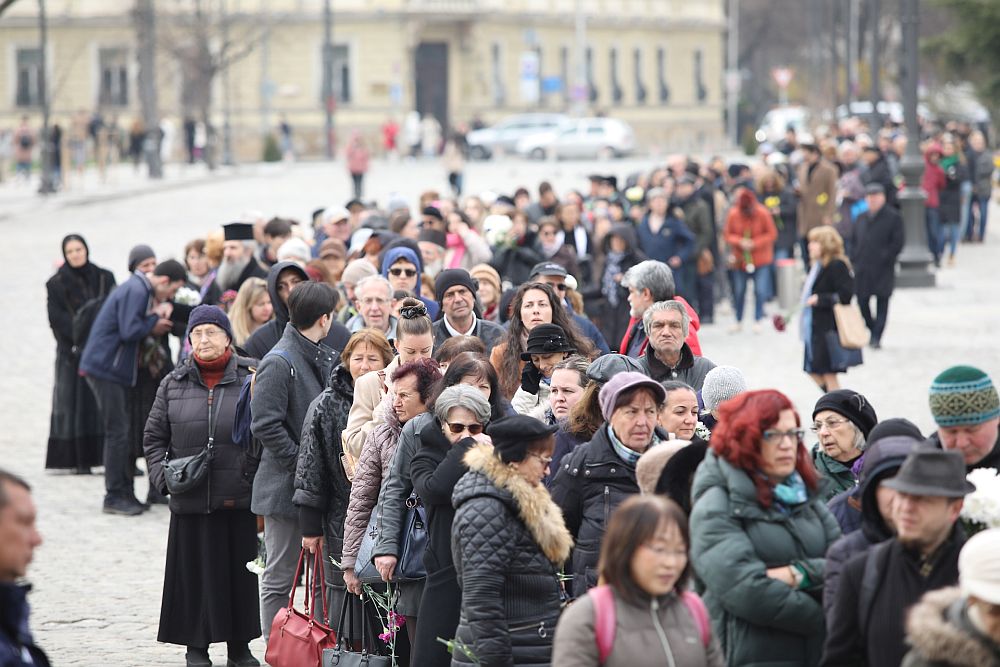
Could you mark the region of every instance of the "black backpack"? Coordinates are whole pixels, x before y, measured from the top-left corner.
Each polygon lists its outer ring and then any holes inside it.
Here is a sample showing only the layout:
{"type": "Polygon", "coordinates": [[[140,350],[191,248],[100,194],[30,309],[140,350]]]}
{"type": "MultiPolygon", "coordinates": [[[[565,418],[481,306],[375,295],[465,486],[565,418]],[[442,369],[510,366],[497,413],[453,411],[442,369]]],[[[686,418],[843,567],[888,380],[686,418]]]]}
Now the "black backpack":
{"type": "Polygon", "coordinates": [[[106,286],[106,280],[103,274],[100,280],[99,295],[84,302],[72,315],[72,342],[75,350],[82,351],[86,343],[96,318],[108,296],[105,292],[106,286]]]}

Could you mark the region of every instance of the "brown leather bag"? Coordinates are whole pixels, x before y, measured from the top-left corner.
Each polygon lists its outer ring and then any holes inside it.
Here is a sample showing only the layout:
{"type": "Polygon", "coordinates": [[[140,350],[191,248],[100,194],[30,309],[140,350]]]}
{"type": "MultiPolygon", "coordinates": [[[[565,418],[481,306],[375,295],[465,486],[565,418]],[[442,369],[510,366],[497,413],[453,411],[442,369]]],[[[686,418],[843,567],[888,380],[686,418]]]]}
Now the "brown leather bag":
{"type": "Polygon", "coordinates": [[[714,257],[710,249],[706,248],[702,250],[697,259],[696,268],[698,275],[706,275],[711,273],[715,267],[714,257]]]}

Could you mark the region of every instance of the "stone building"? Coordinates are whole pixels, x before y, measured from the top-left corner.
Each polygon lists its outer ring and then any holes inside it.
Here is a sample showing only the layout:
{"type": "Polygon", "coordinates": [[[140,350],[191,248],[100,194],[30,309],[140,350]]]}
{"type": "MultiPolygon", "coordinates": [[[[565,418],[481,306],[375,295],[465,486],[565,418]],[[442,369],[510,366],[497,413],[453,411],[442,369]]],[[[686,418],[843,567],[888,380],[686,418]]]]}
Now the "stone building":
{"type": "MultiPolygon", "coordinates": [[[[445,128],[477,119],[490,123],[510,113],[530,111],[579,111],[619,118],[633,125],[639,143],[662,151],[708,149],[722,144],[724,0],[332,0],[333,102],[338,140],[350,129],[361,129],[378,145],[378,128],[391,116],[401,123],[410,110],[434,114],[445,128]],[[585,18],[585,41],[577,41],[577,11],[585,18]]],[[[237,155],[245,159],[259,159],[262,139],[284,116],[294,129],[298,151],[306,155],[323,153],[323,0],[182,0],[157,3],[157,84],[160,114],[179,135],[185,117],[208,107],[210,123],[221,129],[227,110],[237,155]]],[[[49,24],[48,69],[54,119],[61,122],[99,110],[107,118],[117,115],[125,127],[138,115],[136,39],[132,16],[134,0],[48,0],[49,24]]],[[[40,49],[36,2],[20,2],[7,11],[0,26],[0,127],[12,127],[24,112],[39,120],[40,49]]]]}

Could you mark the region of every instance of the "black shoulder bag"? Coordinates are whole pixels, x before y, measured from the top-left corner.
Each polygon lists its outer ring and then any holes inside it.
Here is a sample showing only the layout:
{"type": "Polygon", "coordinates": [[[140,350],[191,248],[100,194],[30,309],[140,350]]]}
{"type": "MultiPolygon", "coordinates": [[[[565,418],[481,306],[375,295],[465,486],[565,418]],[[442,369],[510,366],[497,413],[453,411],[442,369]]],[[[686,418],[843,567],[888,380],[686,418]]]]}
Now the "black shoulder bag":
{"type": "Polygon", "coordinates": [[[209,474],[210,463],[214,453],[214,437],[216,425],[216,416],[213,407],[216,401],[221,402],[224,392],[224,387],[219,386],[217,392],[211,396],[208,405],[208,441],[206,447],[200,452],[194,455],[172,459],[165,459],[163,465],[165,482],[169,494],[181,494],[191,490],[201,484],[209,474]]]}

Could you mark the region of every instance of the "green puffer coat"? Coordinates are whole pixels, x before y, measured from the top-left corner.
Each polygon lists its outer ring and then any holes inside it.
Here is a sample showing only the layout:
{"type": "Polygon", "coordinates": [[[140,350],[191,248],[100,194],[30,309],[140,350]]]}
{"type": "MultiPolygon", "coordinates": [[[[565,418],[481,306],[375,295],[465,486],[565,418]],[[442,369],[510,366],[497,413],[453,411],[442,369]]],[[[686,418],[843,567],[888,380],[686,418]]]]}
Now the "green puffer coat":
{"type": "Polygon", "coordinates": [[[822,498],[826,503],[840,493],[854,488],[858,483],[852,471],[852,464],[845,464],[832,458],[823,451],[818,442],[812,450],[812,458],[814,466],[822,479],[829,480],[822,492],[822,498]]]}
{"type": "Polygon", "coordinates": [[[825,636],[825,627],[821,601],[827,547],[841,535],[838,524],[826,507],[819,492],[810,492],[809,500],[785,514],[775,507],[766,510],[758,503],[754,485],[749,475],[720,458],[710,449],[695,476],[692,493],[694,504],[690,519],[691,541],[690,558],[695,571],[707,590],[703,596],[709,610],[715,632],[723,647],[728,664],[743,667],[810,667],[819,664],[825,636]],[[808,587],[803,591],[766,576],[766,569],[790,564],[800,567],[808,575],[808,587]]]}

